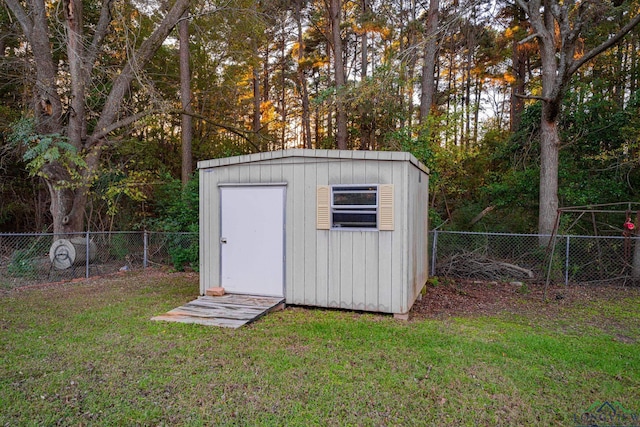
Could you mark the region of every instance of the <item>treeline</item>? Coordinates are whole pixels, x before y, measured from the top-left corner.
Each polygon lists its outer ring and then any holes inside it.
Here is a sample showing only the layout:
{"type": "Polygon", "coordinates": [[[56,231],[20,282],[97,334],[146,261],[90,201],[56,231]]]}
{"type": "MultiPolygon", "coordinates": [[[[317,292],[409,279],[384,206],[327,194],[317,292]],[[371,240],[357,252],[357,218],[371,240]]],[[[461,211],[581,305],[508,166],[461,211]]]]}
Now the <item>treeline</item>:
{"type": "Polygon", "coordinates": [[[566,206],[640,200],[640,60],[637,21],[638,1],[480,1],[280,0],[196,1],[180,0],[164,5],[122,0],[63,0],[59,2],[4,0],[0,13],[0,137],[2,141],[0,187],[0,231],[54,231],[128,229],[147,227],[193,228],[191,214],[173,223],[183,204],[193,207],[194,185],[182,189],[197,160],[286,148],[329,148],[410,151],[431,168],[432,226],[532,233],[540,229],[541,203],[541,155],[548,165],[549,124],[557,133],[556,205],[566,206]],[[544,81],[553,65],[555,80],[544,81]]]}

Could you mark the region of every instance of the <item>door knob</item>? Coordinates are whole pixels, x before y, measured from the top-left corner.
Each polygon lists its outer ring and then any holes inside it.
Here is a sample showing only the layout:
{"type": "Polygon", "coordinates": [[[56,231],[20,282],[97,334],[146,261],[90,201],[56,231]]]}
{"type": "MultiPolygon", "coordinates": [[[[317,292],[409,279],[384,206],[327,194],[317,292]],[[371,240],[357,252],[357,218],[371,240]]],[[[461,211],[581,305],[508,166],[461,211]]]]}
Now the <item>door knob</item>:
{"type": "Polygon", "coordinates": [[[223,238],[220,239],[220,243],[225,244],[227,243],[227,239],[223,237],[223,238]]]}

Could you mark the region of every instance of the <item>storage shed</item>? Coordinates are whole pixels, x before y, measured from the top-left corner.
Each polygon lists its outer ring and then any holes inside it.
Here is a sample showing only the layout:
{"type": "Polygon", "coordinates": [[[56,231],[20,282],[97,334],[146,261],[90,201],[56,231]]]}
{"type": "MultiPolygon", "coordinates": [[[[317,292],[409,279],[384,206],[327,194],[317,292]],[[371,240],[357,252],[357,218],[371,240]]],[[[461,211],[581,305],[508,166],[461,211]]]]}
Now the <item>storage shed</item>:
{"type": "Polygon", "coordinates": [[[200,184],[200,293],[212,287],[223,287],[229,293],[284,297],[287,304],[302,305],[404,314],[409,311],[426,282],[428,273],[428,169],[409,153],[364,151],[293,149],[202,161],[198,163],[200,184]]]}

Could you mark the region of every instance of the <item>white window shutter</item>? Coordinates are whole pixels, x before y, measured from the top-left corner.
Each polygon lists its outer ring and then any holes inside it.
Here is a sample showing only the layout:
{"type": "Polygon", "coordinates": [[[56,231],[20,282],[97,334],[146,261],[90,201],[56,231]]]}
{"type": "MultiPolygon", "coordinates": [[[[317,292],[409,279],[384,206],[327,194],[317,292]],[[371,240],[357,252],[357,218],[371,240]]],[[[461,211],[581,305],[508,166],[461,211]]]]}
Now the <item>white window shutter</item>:
{"type": "Polygon", "coordinates": [[[328,186],[322,185],[317,187],[317,229],[329,230],[331,225],[330,216],[330,187],[328,186]]]}
{"type": "Polygon", "coordinates": [[[384,231],[390,231],[394,230],[394,188],[393,184],[384,184],[379,186],[379,230],[384,231]]]}

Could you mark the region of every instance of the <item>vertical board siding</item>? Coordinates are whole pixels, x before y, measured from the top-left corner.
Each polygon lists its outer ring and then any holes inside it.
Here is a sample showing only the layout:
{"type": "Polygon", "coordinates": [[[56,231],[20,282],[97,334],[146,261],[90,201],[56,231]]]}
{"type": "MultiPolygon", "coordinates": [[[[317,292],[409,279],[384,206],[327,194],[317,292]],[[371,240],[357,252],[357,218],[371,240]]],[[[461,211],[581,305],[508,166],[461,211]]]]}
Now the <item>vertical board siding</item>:
{"type": "Polygon", "coordinates": [[[367,270],[367,257],[369,254],[367,250],[367,236],[373,232],[365,231],[349,233],[353,235],[352,250],[352,264],[353,268],[352,275],[352,308],[356,310],[364,310],[366,306],[367,270]]]}
{"type": "MultiPolygon", "coordinates": [[[[341,280],[340,269],[342,257],[341,256],[340,238],[342,233],[338,233],[331,231],[327,231],[328,237],[328,249],[329,255],[328,276],[329,282],[328,291],[329,307],[340,307],[341,296],[340,295],[341,280]]],[[[328,180],[327,184],[331,185],[341,183],[341,166],[339,161],[332,160],[328,162],[328,180]]]]}
{"type": "Polygon", "coordinates": [[[339,307],[349,309],[353,309],[354,264],[353,255],[353,239],[355,232],[341,232],[338,240],[340,245],[340,263],[339,272],[340,294],[340,303],[339,307]]]}
{"type": "MultiPolygon", "coordinates": [[[[417,231],[416,236],[418,236],[414,242],[413,250],[416,252],[416,261],[418,265],[416,269],[416,276],[414,286],[415,295],[416,297],[426,283],[428,268],[428,181],[428,177],[424,176],[419,186],[418,197],[419,202],[414,213],[417,231]]],[[[421,175],[420,170],[416,174],[421,175]]]]}
{"type": "Polygon", "coordinates": [[[285,238],[285,294],[287,303],[385,312],[402,313],[408,311],[426,277],[428,256],[425,238],[427,230],[426,211],[428,204],[428,175],[408,161],[413,158],[406,153],[374,152],[341,152],[334,150],[291,150],[304,155],[279,156],[273,153],[268,153],[202,162],[200,173],[200,254],[201,264],[200,291],[219,284],[220,276],[220,207],[219,184],[243,184],[286,183],[285,238]],[[337,230],[317,230],[317,214],[316,193],[318,186],[335,184],[393,184],[393,231],[337,230]],[[421,173],[423,183],[417,182],[421,173]]]}
{"type": "Polygon", "coordinates": [[[378,264],[379,266],[379,253],[378,249],[379,245],[379,233],[366,233],[365,238],[366,242],[365,243],[366,250],[365,259],[366,268],[365,273],[365,285],[364,306],[364,310],[373,311],[383,311],[379,306],[379,289],[380,285],[378,264]]]}
{"type": "Polygon", "coordinates": [[[404,313],[408,311],[407,296],[407,238],[408,234],[407,223],[407,198],[408,194],[407,183],[407,162],[393,162],[393,177],[391,182],[395,183],[399,188],[397,196],[394,200],[394,209],[397,213],[397,229],[393,233],[392,251],[393,255],[392,272],[392,292],[391,311],[395,313],[404,313]]]}
{"type": "Polygon", "coordinates": [[[199,258],[201,266],[199,277],[199,284],[200,294],[203,294],[207,288],[207,282],[210,276],[208,271],[206,269],[210,263],[204,262],[205,256],[208,252],[205,247],[209,239],[203,236],[210,236],[210,230],[206,219],[209,219],[209,215],[204,213],[207,212],[204,208],[206,206],[209,192],[204,190],[209,187],[205,184],[205,173],[201,170],[198,177],[199,181],[199,230],[202,230],[199,234],[199,258]]]}
{"type": "Polygon", "coordinates": [[[236,166],[236,167],[231,170],[236,170],[238,173],[238,177],[237,182],[243,183],[247,183],[251,182],[251,171],[257,169],[255,168],[244,166],[236,166]]]}
{"type": "Polygon", "coordinates": [[[420,238],[419,233],[421,232],[420,227],[415,218],[420,202],[419,198],[420,194],[418,183],[419,177],[413,168],[409,168],[407,176],[408,180],[407,184],[408,198],[407,209],[408,215],[407,228],[408,226],[407,245],[408,250],[407,265],[407,300],[412,302],[416,294],[415,287],[415,283],[417,279],[419,265],[416,250],[416,245],[420,238]]]}
{"type": "Polygon", "coordinates": [[[410,273],[408,290],[412,292],[410,296],[410,301],[416,300],[415,299],[426,282],[428,275],[428,175],[421,171],[415,167],[410,167],[409,188],[412,203],[410,207],[410,221],[411,231],[409,235],[409,249],[411,256],[411,265],[409,271],[410,273]]]}
{"type": "Polygon", "coordinates": [[[304,243],[303,263],[304,271],[303,281],[304,285],[304,300],[307,305],[317,304],[316,286],[317,270],[317,264],[316,241],[318,233],[315,226],[316,221],[314,217],[314,213],[316,209],[316,203],[315,192],[317,184],[317,163],[308,163],[303,166],[303,184],[304,202],[296,199],[296,204],[301,211],[304,221],[303,234],[300,236],[304,243]]]}
{"type": "Polygon", "coordinates": [[[304,172],[302,167],[288,161],[284,166],[283,172],[290,188],[290,197],[287,203],[287,211],[289,215],[287,219],[287,264],[286,268],[287,272],[287,284],[286,297],[289,302],[295,304],[304,304],[304,282],[302,282],[304,275],[304,264],[300,264],[304,262],[304,243],[299,237],[299,233],[303,231],[304,222],[299,213],[299,204],[304,202],[304,172]]]}

